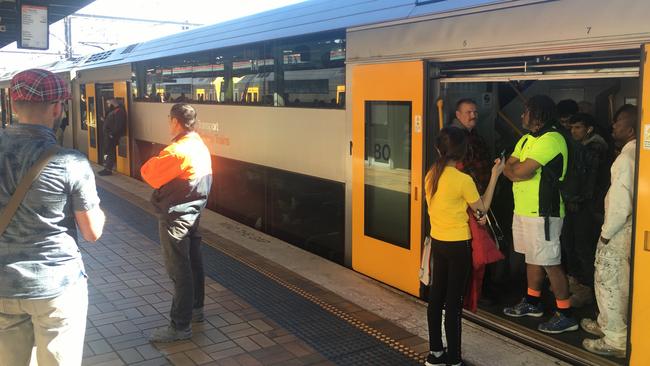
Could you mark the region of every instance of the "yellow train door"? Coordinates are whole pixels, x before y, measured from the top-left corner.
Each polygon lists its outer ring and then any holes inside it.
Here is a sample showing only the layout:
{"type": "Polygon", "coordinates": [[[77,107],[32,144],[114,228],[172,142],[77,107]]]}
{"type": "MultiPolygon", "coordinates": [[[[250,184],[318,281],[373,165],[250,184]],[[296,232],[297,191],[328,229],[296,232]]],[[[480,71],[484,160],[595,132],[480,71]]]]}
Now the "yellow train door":
{"type": "Polygon", "coordinates": [[[129,111],[129,90],[127,82],[115,82],[113,86],[114,98],[116,99],[124,106],[127,117],[126,129],[125,136],[121,137],[117,147],[116,158],[116,169],[119,173],[130,176],[130,144],[129,111]]]}
{"type": "Polygon", "coordinates": [[[352,67],[353,171],[352,216],[352,265],[355,270],[417,296],[419,292],[418,274],[421,250],[422,196],[421,191],[422,167],[424,64],[420,61],[371,65],[360,65],[352,67]]]}
{"type": "Polygon", "coordinates": [[[650,202],[650,61],[649,57],[650,43],[642,46],[641,65],[641,82],[640,129],[636,135],[640,137],[637,142],[638,147],[636,195],[635,240],[633,256],[632,293],[629,340],[630,365],[646,365],[650,359],[650,338],[647,331],[650,327],[650,206],[647,202],[650,202]]]}
{"type": "Polygon", "coordinates": [[[98,163],[99,161],[98,146],[99,142],[98,139],[97,120],[96,101],[95,84],[85,84],[86,100],[86,109],[88,132],[88,158],[91,162],[98,163]]]}

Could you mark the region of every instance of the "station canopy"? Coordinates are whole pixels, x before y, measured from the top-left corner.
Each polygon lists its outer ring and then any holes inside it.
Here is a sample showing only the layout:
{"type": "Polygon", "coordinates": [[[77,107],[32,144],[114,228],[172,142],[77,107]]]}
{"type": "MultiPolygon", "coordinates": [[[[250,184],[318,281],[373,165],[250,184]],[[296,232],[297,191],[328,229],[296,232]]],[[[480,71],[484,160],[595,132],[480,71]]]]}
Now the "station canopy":
{"type": "Polygon", "coordinates": [[[20,26],[20,9],[21,5],[30,5],[47,7],[48,26],[75,12],[93,2],[95,0],[31,0],[27,1],[15,0],[0,0],[0,49],[11,43],[18,41],[20,36],[19,32],[20,26]]]}

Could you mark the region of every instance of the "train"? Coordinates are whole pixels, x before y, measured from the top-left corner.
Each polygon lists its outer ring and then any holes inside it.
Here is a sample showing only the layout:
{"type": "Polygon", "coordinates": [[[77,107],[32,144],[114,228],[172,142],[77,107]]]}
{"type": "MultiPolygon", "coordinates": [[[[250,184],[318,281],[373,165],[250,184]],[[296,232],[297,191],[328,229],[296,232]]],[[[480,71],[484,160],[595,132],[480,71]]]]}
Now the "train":
{"type": "MultiPolygon", "coordinates": [[[[479,111],[478,133],[487,141],[491,156],[512,147],[522,133],[520,117],[526,97],[538,94],[581,102],[602,126],[610,123],[617,106],[636,104],[640,112],[637,150],[627,355],[624,360],[598,356],[580,348],[580,342],[587,334],[581,331],[555,336],[541,334],[524,320],[505,319],[495,305],[481,305],[476,313],[466,312],[465,317],[577,365],[643,365],[650,362],[650,316],[650,208],[645,204],[650,198],[650,86],[648,51],[650,47],[650,2],[643,0],[610,1],[604,0],[311,0],[301,3],[136,44],[43,65],[69,82],[74,95],[68,106],[70,125],[65,131],[63,144],[83,151],[93,163],[103,163],[102,128],[106,99],[118,98],[129,112],[128,132],[117,148],[117,172],[138,179],[141,164],[170,143],[165,119],[173,102],[193,103],[199,115],[198,130],[212,153],[215,179],[208,208],[414,296],[424,294],[418,278],[422,244],[428,225],[423,189],[424,174],[436,158],[432,143],[441,128],[451,122],[457,99],[474,98],[479,111]]],[[[511,252],[502,248],[509,259],[501,299],[511,301],[521,286],[521,264],[511,252]]],[[[0,105],[3,127],[16,122],[11,112],[9,83],[16,70],[0,75],[0,105]]],[[[509,191],[507,185],[496,193],[495,202],[507,224],[509,191]]],[[[597,308],[593,305],[579,311],[579,315],[593,316],[597,308]]]]}

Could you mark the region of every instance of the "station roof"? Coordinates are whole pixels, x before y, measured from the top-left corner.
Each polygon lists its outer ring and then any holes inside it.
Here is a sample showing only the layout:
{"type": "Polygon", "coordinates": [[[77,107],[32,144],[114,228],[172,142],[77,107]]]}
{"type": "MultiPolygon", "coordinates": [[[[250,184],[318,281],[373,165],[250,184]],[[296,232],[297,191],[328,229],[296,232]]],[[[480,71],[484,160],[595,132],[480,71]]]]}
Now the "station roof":
{"type": "MultiPolygon", "coordinates": [[[[392,0],[308,0],[303,2],[240,18],[197,28],[152,40],[113,49],[89,55],[58,61],[43,67],[54,72],[64,71],[74,69],[81,70],[129,63],[186,54],[205,50],[222,48],[327,31],[340,30],[386,22],[415,19],[432,15],[452,14],[458,11],[479,11],[483,8],[493,6],[511,6],[550,0],[446,0],[442,1],[392,0]]],[[[10,79],[12,72],[0,76],[0,80],[10,79]]]]}
{"type": "MultiPolygon", "coordinates": [[[[20,14],[18,8],[19,0],[0,0],[0,48],[6,47],[5,46],[18,40],[19,36],[19,20],[20,14]]],[[[79,10],[95,0],[30,0],[28,4],[33,5],[48,6],[48,24],[50,25],[79,10]]]]}

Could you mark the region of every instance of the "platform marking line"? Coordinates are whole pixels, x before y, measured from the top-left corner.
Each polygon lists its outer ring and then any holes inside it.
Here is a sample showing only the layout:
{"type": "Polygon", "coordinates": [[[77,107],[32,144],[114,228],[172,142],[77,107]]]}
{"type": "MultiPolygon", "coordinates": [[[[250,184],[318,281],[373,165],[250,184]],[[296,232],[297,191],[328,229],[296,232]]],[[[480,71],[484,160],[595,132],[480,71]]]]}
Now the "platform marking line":
{"type": "Polygon", "coordinates": [[[324,310],[345,321],[365,333],[371,336],[395,350],[407,357],[421,363],[425,361],[425,356],[423,356],[397,341],[361,321],[344,311],[322,300],[297,286],[287,282],[273,273],[268,271],[249,261],[247,259],[219,246],[210,240],[203,237],[202,241],[206,244],[232,258],[264,275],[282,286],[306,299],[320,307],[324,310]]]}

